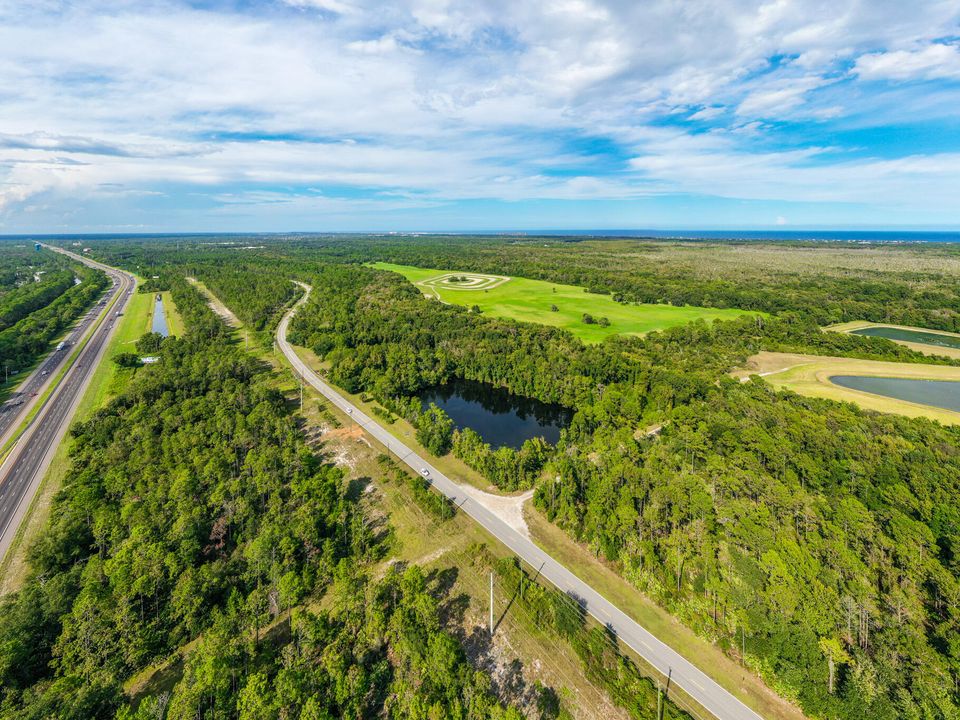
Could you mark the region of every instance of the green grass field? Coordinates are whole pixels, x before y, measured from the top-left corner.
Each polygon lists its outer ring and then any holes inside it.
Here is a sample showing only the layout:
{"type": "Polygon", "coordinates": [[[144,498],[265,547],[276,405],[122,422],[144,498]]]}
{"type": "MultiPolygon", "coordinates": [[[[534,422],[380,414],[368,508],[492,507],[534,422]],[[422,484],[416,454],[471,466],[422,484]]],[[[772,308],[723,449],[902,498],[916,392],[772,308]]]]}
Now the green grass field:
{"type": "Polygon", "coordinates": [[[639,335],[687,323],[696,320],[731,319],[746,313],[740,310],[652,304],[628,305],[615,302],[610,296],[587,292],[584,288],[523,278],[419,268],[385,263],[375,263],[372,267],[401,273],[427,295],[448,303],[471,307],[476,304],[484,314],[567,329],[586,343],[596,343],[614,334],[639,335]],[[583,314],[589,314],[596,320],[607,318],[609,326],[583,323],[583,314]]]}
{"type": "MultiPolygon", "coordinates": [[[[161,295],[169,333],[174,336],[183,337],[185,330],[183,322],[172,299],[171,291],[162,291],[161,295]]],[[[151,307],[151,325],[152,323],[152,305],[151,307]]]]}

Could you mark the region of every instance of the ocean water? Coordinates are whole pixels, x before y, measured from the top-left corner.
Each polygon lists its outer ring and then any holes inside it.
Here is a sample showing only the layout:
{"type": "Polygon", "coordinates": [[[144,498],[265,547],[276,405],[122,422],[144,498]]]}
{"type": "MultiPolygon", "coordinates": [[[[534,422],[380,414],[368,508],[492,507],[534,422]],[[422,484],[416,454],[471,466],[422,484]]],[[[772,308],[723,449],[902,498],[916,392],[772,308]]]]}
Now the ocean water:
{"type": "Polygon", "coordinates": [[[698,240],[766,240],[844,242],[883,243],[928,243],[933,242],[960,243],[960,231],[915,231],[843,230],[705,230],[635,230],[616,230],[544,231],[543,235],[572,236],[617,237],[698,240]]]}

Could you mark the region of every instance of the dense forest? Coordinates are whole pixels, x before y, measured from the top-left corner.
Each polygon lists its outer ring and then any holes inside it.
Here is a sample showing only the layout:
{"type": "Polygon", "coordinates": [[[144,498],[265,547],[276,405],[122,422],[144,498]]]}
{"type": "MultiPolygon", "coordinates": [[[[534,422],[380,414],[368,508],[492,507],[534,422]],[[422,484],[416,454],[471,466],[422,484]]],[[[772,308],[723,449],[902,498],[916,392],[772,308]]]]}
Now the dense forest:
{"type": "Polygon", "coordinates": [[[305,257],[325,257],[359,263],[377,260],[428,267],[519,276],[582,286],[596,292],[611,294],[619,301],[761,310],[772,313],[796,311],[822,325],[860,319],[960,331],[960,288],[943,261],[959,261],[957,246],[933,247],[886,247],[877,258],[877,249],[848,243],[829,246],[823,243],[778,243],[776,249],[757,242],[697,243],[541,238],[444,237],[385,237],[350,243],[338,238],[292,242],[292,249],[305,257]]]}
{"type": "MultiPolygon", "coordinates": [[[[535,504],[552,520],[693,627],[747,663],[816,718],[930,718],[957,717],[960,638],[960,432],[936,423],[864,412],[852,406],[776,392],[760,380],[739,384],[726,371],[761,349],[919,362],[942,362],[882,339],[822,332],[821,323],[868,318],[956,330],[958,287],[952,273],[955,247],[927,250],[846,248],[826,261],[810,248],[795,247],[780,260],[764,254],[763,246],[736,246],[736,263],[711,263],[713,246],[690,250],[663,243],[516,241],[438,238],[369,239],[327,238],[270,242],[263,252],[242,256],[249,282],[220,283],[225,303],[250,317],[275,318],[287,282],[295,278],[313,284],[314,294],[291,326],[291,339],[312,349],[329,364],[329,378],[348,391],[369,393],[390,411],[412,419],[422,443],[440,453],[450,450],[506,489],[536,487],[535,504]],[[561,330],[501,320],[425,299],[403,277],[362,266],[381,259],[433,267],[516,274],[575,283],[614,294],[623,302],[656,300],[764,309],[772,316],[690,325],[639,338],[615,338],[589,348],[561,330]],[[468,430],[457,434],[440,411],[421,411],[415,396],[425,388],[457,379],[477,380],[577,411],[557,445],[494,451],[468,430]],[[655,262],[658,255],[681,258],[675,267],[655,262]]],[[[229,252],[195,248],[176,257],[168,248],[119,244],[104,253],[212,275],[218,259],[229,269],[229,252]]]]}
{"type": "MultiPolygon", "coordinates": [[[[388,536],[375,535],[338,468],[324,462],[308,446],[267,365],[239,349],[199,292],[182,278],[169,273],[150,282],[169,289],[188,330],[184,339],[147,334],[137,343],[160,355],[160,363],[139,368],[120,395],[72,431],[71,470],[55,501],[49,527],[30,551],[31,574],[24,588],[0,602],[0,718],[238,718],[242,719],[372,717],[520,720],[520,711],[497,700],[490,676],[470,665],[460,641],[446,627],[437,580],[416,567],[391,564],[374,576],[371,569],[386,558],[388,536]],[[182,664],[170,689],[130,696],[128,678],[182,654],[182,664]]],[[[609,639],[585,633],[582,611],[557,593],[528,592],[529,600],[563,608],[555,632],[574,643],[588,672],[637,718],[648,717],[657,700],[654,687],[631,662],[608,649],[609,639]],[[601,657],[585,651],[590,638],[607,648],[601,657]]],[[[384,472],[411,488],[414,500],[441,521],[454,511],[417,476],[409,476],[384,456],[384,472]]],[[[532,718],[566,717],[555,692],[542,687],[532,718]]],[[[665,718],[689,717],[665,702],[665,718]]]]}
{"type": "Polygon", "coordinates": [[[960,457],[958,432],[926,421],[869,414],[844,405],[774,392],[761,382],[740,384],[721,373],[756,349],[823,350],[840,354],[930,361],[904,348],[855,336],[822,334],[812,321],[799,315],[686,326],[640,339],[622,339],[587,348],[563,332],[494,319],[424,299],[398,277],[360,267],[329,266],[312,275],[316,295],[291,326],[293,337],[330,361],[329,378],[348,390],[370,392],[391,410],[408,413],[424,446],[441,453],[448,448],[506,490],[537,485],[536,503],[554,521],[702,633],[728,647],[816,716],[879,718],[954,716],[960,622],[957,546],[960,539],[960,457]],[[491,449],[469,430],[457,434],[435,408],[421,413],[408,398],[424,388],[456,378],[481,381],[578,410],[557,448],[491,449]],[[637,430],[656,424],[665,426],[658,438],[644,438],[637,430]]]}
{"type": "Polygon", "coordinates": [[[360,570],[363,559],[381,552],[354,503],[347,499],[340,470],[320,462],[307,446],[262,364],[225,341],[225,330],[194,289],[181,282],[173,284],[174,300],[188,327],[187,338],[164,340],[159,363],[140,370],[125,392],[73,431],[72,471],[56,500],[51,526],[31,552],[32,576],[24,589],[4,600],[0,618],[0,716],[14,718],[158,717],[177,718],[367,717],[384,709],[388,717],[435,717],[520,718],[515,710],[501,706],[490,693],[489,681],[469,668],[458,642],[441,628],[436,604],[419,569],[394,570],[375,583],[360,570]],[[200,636],[173,691],[132,707],[122,689],[124,679],[200,636]],[[302,600],[327,589],[336,600],[329,610],[303,608],[302,600]]]}
{"type": "Polygon", "coordinates": [[[73,271],[65,269],[44,275],[38,282],[28,282],[5,294],[0,299],[0,331],[6,329],[29,315],[33,312],[49,304],[73,286],[75,276],[73,271]]]}

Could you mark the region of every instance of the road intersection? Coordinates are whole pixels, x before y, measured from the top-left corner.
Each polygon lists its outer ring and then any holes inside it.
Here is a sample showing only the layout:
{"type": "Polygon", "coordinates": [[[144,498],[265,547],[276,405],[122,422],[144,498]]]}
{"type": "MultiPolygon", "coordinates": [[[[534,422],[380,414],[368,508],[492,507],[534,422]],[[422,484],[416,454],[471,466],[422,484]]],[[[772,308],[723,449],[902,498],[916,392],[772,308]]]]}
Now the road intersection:
{"type": "Polygon", "coordinates": [[[690,662],[657,638],[531,541],[475,500],[456,482],[448,478],[426,459],[416,453],[323,380],[296,353],[286,338],[289,323],[296,311],[309,298],[310,286],[298,283],[306,292],[279,324],[276,335],[278,346],[297,374],[382,444],[403,463],[429,480],[433,486],[505,545],[538,574],[579,603],[585,611],[616,634],[618,638],[693,699],[714,717],[720,720],[760,720],[760,716],[690,662]]]}

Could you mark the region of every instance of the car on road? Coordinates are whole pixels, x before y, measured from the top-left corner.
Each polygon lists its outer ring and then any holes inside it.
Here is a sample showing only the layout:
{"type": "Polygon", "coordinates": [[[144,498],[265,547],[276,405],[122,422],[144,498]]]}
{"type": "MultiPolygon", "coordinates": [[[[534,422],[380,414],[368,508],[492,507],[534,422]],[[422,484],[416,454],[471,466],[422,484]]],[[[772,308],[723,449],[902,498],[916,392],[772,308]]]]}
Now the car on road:
{"type": "Polygon", "coordinates": [[[346,414],[352,415],[352,408],[347,408],[346,412],[348,413],[346,414]]]}
{"type": "Polygon", "coordinates": [[[420,473],[423,477],[429,477],[430,474],[428,469],[424,468],[421,468],[420,473]]]}

